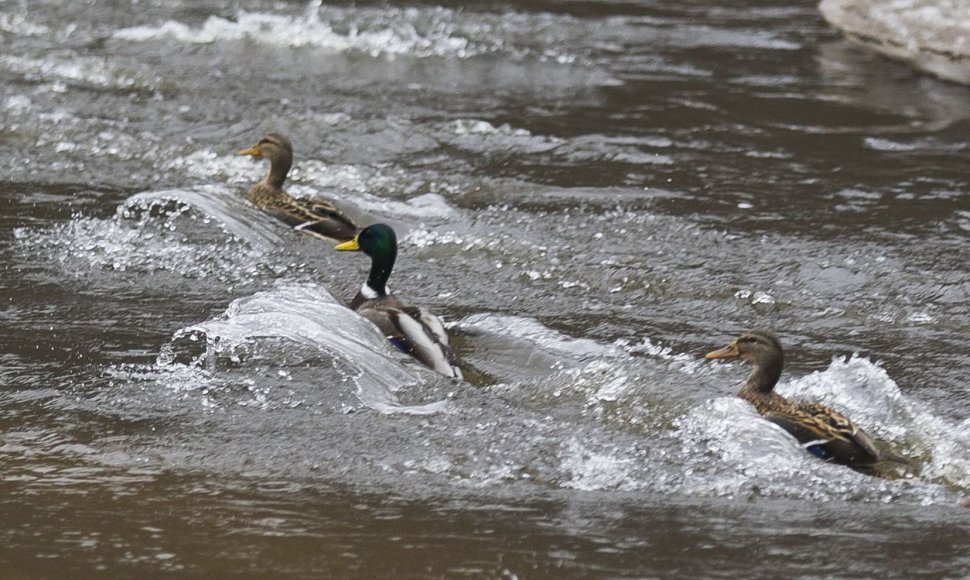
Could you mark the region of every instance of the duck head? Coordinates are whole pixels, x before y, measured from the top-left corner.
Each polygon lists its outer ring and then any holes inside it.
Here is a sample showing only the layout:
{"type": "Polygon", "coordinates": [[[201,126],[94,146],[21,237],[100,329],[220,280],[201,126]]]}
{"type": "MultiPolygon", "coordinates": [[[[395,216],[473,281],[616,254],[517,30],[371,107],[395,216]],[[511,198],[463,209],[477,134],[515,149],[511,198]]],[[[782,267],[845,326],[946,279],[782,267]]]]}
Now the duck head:
{"type": "Polygon", "coordinates": [[[240,150],[238,154],[252,157],[256,159],[266,158],[270,163],[270,170],[266,180],[271,185],[277,188],[281,188],[292,165],[293,153],[292,145],[288,138],[276,133],[269,133],[255,145],[249,148],[240,150]]]}
{"type": "Polygon", "coordinates": [[[360,251],[369,256],[372,261],[371,270],[366,285],[379,296],[386,296],[386,284],[395,263],[397,251],[397,239],[394,230],[386,224],[376,224],[365,227],[353,240],[336,245],[335,249],[342,251],[360,251]]]}
{"type": "Polygon", "coordinates": [[[753,372],[742,389],[743,392],[770,393],[780,377],[784,362],[784,356],[780,343],[773,333],[763,330],[751,330],[742,333],[728,345],[720,349],[707,353],[704,358],[711,359],[721,359],[740,358],[753,366],[753,372]]]}

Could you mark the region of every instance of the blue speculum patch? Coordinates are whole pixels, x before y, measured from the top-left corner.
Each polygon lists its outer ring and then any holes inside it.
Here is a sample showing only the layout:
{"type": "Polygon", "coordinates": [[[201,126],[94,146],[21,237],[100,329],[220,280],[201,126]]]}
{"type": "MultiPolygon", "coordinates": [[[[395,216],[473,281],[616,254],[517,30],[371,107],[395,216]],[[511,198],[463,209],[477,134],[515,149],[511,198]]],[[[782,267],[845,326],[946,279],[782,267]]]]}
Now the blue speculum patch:
{"type": "Polygon", "coordinates": [[[806,447],[806,450],[815,456],[821,459],[828,461],[833,459],[834,455],[833,453],[827,446],[819,444],[820,445],[813,445],[806,447]]]}

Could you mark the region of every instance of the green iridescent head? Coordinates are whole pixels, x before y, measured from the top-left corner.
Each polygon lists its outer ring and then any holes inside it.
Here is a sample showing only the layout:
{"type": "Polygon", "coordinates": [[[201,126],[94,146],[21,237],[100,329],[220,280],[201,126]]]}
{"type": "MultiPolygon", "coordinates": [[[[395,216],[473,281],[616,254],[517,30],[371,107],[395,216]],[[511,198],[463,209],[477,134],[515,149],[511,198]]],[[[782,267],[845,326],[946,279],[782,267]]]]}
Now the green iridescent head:
{"type": "Polygon", "coordinates": [[[380,295],[386,295],[386,284],[395,263],[397,251],[397,238],[393,229],[385,224],[374,224],[365,228],[352,240],[337,245],[334,249],[346,251],[361,251],[372,258],[372,265],[367,284],[380,295]]]}

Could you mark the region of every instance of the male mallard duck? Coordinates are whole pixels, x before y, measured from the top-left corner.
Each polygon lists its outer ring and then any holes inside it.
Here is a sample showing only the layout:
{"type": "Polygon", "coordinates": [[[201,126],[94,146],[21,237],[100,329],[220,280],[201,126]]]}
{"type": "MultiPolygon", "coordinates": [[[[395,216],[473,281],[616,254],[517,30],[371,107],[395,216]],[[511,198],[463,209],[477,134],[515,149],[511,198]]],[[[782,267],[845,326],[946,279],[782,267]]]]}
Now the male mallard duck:
{"type": "Polygon", "coordinates": [[[362,251],[372,259],[369,277],[348,306],[374,323],[399,350],[409,354],[427,366],[446,376],[462,379],[463,374],[449,345],[448,337],[440,319],[421,307],[408,306],[389,294],[386,285],[397,257],[397,241],[394,229],[384,224],[374,224],[363,229],[354,239],[337,245],[336,250],[362,251]]]}
{"type": "Polygon", "coordinates": [[[315,200],[297,199],[285,192],[282,187],[292,165],[293,153],[291,142],[282,135],[270,133],[251,148],[240,150],[238,154],[269,159],[270,167],[267,176],[249,190],[248,194],[251,201],[263,210],[292,226],[297,230],[319,238],[338,241],[345,241],[353,238],[358,229],[354,222],[342,213],[330,202],[319,199],[315,200]]]}
{"type": "Polygon", "coordinates": [[[730,345],[705,355],[709,359],[740,358],[753,365],[753,371],[739,391],[738,396],[752,403],[760,414],[770,421],[780,426],[796,438],[806,450],[820,458],[852,466],[868,467],[882,459],[899,459],[891,456],[882,457],[866,434],[843,415],[820,403],[800,401],[790,401],[773,391],[783,369],[783,351],[777,338],[768,331],[753,330],[742,333],[730,345]]]}

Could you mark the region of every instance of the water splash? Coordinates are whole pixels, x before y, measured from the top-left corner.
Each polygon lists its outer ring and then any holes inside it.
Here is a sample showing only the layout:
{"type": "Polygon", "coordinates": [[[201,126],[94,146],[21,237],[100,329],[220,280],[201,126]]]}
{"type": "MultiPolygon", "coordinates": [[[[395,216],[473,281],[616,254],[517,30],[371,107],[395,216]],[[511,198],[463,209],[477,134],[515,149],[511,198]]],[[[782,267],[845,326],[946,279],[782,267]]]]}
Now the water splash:
{"type": "Polygon", "coordinates": [[[820,461],[805,452],[789,434],[779,427],[762,419],[749,403],[735,397],[722,397],[697,407],[676,422],[677,434],[683,445],[680,451],[683,457],[682,477],[667,482],[671,490],[694,495],[711,495],[731,497],[793,497],[818,501],[866,501],[889,502],[899,500],[917,503],[950,503],[952,499],[944,488],[925,481],[909,479],[889,481],[861,474],[845,467],[820,461]]]}
{"type": "Polygon", "coordinates": [[[505,337],[529,343],[534,347],[550,353],[576,360],[582,360],[594,357],[604,357],[615,358],[622,355],[622,351],[614,347],[602,344],[592,339],[574,338],[549,328],[534,319],[517,316],[482,313],[468,316],[457,323],[458,327],[466,331],[489,332],[502,335],[505,337]]]}
{"type": "Polygon", "coordinates": [[[638,164],[655,164],[668,165],[673,164],[673,158],[651,150],[658,147],[669,148],[673,144],[666,140],[649,137],[645,138],[591,134],[566,138],[553,135],[537,135],[527,130],[504,124],[497,126],[481,119],[459,119],[437,125],[435,137],[446,144],[478,154],[502,155],[511,152],[523,155],[546,155],[563,158],[577,163],[599,161],[638,164]]]}
{"type": "MultiPolygon", "coordinates": [[[[314,285],[281,284],[278,288],[233,301],[221,317],[184,328],[175,334],[173,342],[186,337],[204,337],[204,350],[191,364],[214,365],[220,357],[229,357],[239,362],[238,349],[249,350],[255,341],[266,339],[283,339],[276,342],[284,352],[264,354],[271,359],[284,356],[287,342],[313,348],[331,357],[343,376],[351,379],[357,386],[357,397],[365,406],[383,413],[429,414],[442,412],[448,408],[448,402],[443,400],[419,405],[402,405],[393,394],[406,386],[413,386],[430,379],[430,372],[416,364],[405,366],[400,363],[412,361],[392,348],[374,325],[337,302],[326,290],[314,285]]],[[[167,355],[160,363],[171,364],[171,355],[167,355]]]]}
{"type": "Polygon", "coordinates": [[[622,489],[630,487],[632,466],[636,460],[635,456],[627,456],[621,451],[614,449],[603,450],[591,449],[588,442],[572,439],[568,443],[562,462],[562,469],[572,476],[560,483],[560,487],[590,491],[622,489]]]}
{"type": "Polygon", "coordinates": [[[899,447],[898,453],[918,460],[920,477],[928,481],[938,482],[964,489],[970,489],[970,434],[964,425],[953,425],[933,415],[927,407],[906,397],[895,382],[881,366],[857,355],[849,357],[835,357],[825,371],[815,372],[779,386],[779,392],[788,397],[818,400],[837,409],[842,410],[869,433],[878,439],[891,442],[899,447]]]}
{"type": "Polygon", "coordinates": [[[118,39],[139,42],[169,38],[185,43],[204,44],[217,42],[249,40],[264,44],[292,47],[310,47],[337,53],[350,51],[391,58],[404,55],[417,58],[436,57],[466,58],[499,50],[502,45],[484,35],[472,39],[456,23],[456,13],[447,9],[387,9],[380,11],[359,10],[352,12],[336,9],[320,9],[314,2],[302,15],[291,16],[241,11],[232,20],[211,15],[200,28],[193,28],[180,22],[170,20],[158,26],[140,26],[115,31],[113,36],[118,39]]]}
{"type": "Polygon", "coordinates": [[[153,273],[173,272],[185,278],[223,280],[231,283],[251,281],[256,278],[268,251],[280,245],[283,239],[267,224],[273,223],[230,190],[217,187],[206,187],[193,190],[170,190],[146,192],[133,195],[117,208],[116,214],[110,220],[76,215],[70,220],[47,228],[37,229],[20,228],[14,231],[21,252],[36,261],[37,256],[44,256],[42,262],[56,264],[76,277],[108,271],[153,273]]]}
{"type": "Polygon", "coordinates": [[[20,56],[0,56],[0,66],[33,81],[50,83],[56,81],[83,88],[147,91],[156,91],[162,83],[160,77],[144,66],[132,63],[124,65],[118,64],[105,57],[88,57],[72,55],[65,57],[47,56],[43,58],[32,58],[20,56]]]}
{"type": "Polygon", "coordinates": [[[819,401],[845,413],[877,440],[880,446],[893,445],[892,451],[910,459],[912,463],[901,479],[889,481],[862,475],[844,467],[819,461],[805,452],[789,434],[776,425],[763,419],[750,404],[737,397],[720,397],[697,406],[675,420],[676,436],[682,439],[687,475],[702,476],[700,481],[683,481],[683,489],[691,493],[739,496],[774,495],[820,499],[887,501],[899,499],[921,503],[944,503],[952,501],[945,488],[969,489],[966,430],[936,417],[921,405],[905,397],[883,368],[862,357],[834,358],[829,368],[778,385],[778,392],[789,398],[819,401]]]}
{"type": "Polygon", "coordinates": [[[959,0],[938,0],[931,2],[920,0],[898,0],[880,3],[859,2],[855,0],[824,0],[819,7],[822,14],[832,25],[843,30],[850,39],[890,57],[910,63],[917,67],[946,79],[963,83],[970,83],[970,70],[966,62],[970,47],[966,36],[970,30],[970,6],[959,0]]]}
{"type": "Polygon", "coordinates": [[[39,36],[51,33],[51,30],[48,26],[34,23],[21,14],[4,11],[0,16],[0,30],[10,33],[26,36],[39,36]]]}
{"type": "Polygon", "coordinates": [[[244,241],[252,247],[268,250],[283,245],[284,239],[266,224],[273,223],[250,203],[246,202],[238,192],[228,188],[217,186],[204,186],[192,190],[184,189],[143,192],[131,196],[117,211],[117,216],[125,220],[137,216],[150,216],[173,202],[182,209],[174,215],[179,215],[188,207],[198,209],[207,218],[213,218],[224,231],[244,241]]]}

